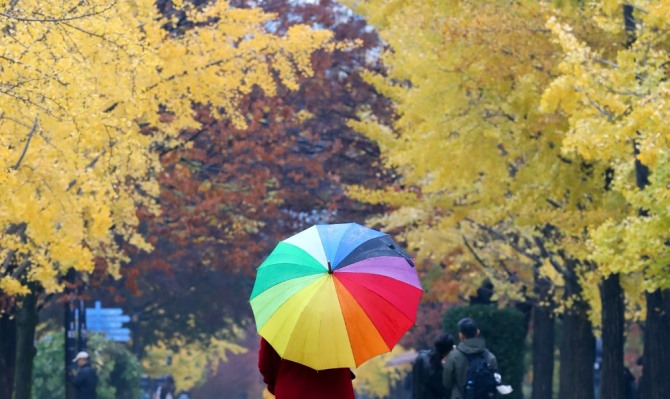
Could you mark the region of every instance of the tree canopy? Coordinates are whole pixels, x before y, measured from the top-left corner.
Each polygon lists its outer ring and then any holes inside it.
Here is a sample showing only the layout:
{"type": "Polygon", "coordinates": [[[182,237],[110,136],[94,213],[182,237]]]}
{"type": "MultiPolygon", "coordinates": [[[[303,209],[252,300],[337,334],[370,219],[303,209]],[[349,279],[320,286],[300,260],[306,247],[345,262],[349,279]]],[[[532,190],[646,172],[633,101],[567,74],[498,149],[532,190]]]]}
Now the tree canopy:
{"type": "Polygon", "coordinates": [[[463,282],[462,289],[475,290],[485,278],[495,281],[497,295],[520,299],[533,284],[534,272],[540,269],[562,286],[559,262],[550,263],[551,250],[543,252],[534,242],[538,236],[548,245],[558,237],[545,237],[542,228],[550,222],[566,233],[576,232],[577,240],[565,233],[565,237],[582,246],[580,228],[600,214],[591,211],[605,193],[603,187],[604,170],[563,156],[560,151],[561,131],[566,122],[558,115],[540,112],[540,99],[555,70],[558,49],[544,25],[550,13],[541,4],[492,2],[483,5],[472,2],[423,2],[419,4],[397,1],[392,3],[366,2],[360,7],[393,50],[382,55],[389,74],[369,74],[368,78],[381,91],[394,100],[398,117],[391,126],[379,123],[373,115],[364,114],[353,125],[379,143],[387,166],[398,171],[400,182],[380,192],[352,186],[351,194],[369,201],[385,203],[397,209],[382,219],[386,226],[404,226],[409,247],[426,261],[425,278],[456,292],[455,286],[444,286],[444,272],[463,282]],[[415,34],[400,35],[411,27],[415,34]]]}
{"type": "Polygon", "coordinates": [[[230,120],[236,127],[245,127],[248,119],[236,109],[239,99],[257,86],[272,96],[278,83],[295,90],[299,76],[311,75],[311,54],[329,43],[330,32],[296,25],[281,35],[268,31],[267,24],[274,17],[257,9],[233,9],[224,0],[200,5],[174,0],[171,7],[178,12],[164,17],[151,0],[85,1],[45,2],[32,1],[6,2],[0,9],[2,41],[0,77],[1,87],[0,183],[3,188],[0,198],[0,287],[5,296],[28,293],[30,282],[50,293],[62,290],[62,276],[71,268],[86,274],[92,272],[97,259],[106,261],[108,273],[118,277],[120,264],[129,258],[120,241],[145,251],[152,248],[137,231],[139,222],[136,211],[139,207],[156,214],[159,189],[156,177],[162,168],[158,153],[184,144],[178,133],[199,127],[194,104],[209,105],[211,114],[230,120]],[[178,25],[189,29],[169,28],[178,25]]]}
{"type": "MultiPolygon", "coordinates": [[[[137,318],[135,344],[139,348],[162,341],[208,339],[213,335],[223,338],[234,324],[248,321],[251,312],[246,302],[251,290],[253,272],[278,241],[317,222],[361,220],[371,207],[346,197],[343,185],[353,182],[379,187],[384,177],[379,171],[376,145],[346,125],[361,104],[382,114],[388,114],[388,101],[361,79],[361,65],[376,68],[379,60],[366,56],[380,45],[379,37],[367,28],[365,21],[337,3],[323,1],[318,4],[270,2],[261,5],[276,14],[270,29],[280,36],[301,23],[330,29],[337,44],[356,41],[357,45],[316,51],[312,54],[313,75],[299,77],[297,91],[278,86],[276,97],[255,89],[238,100],[237,108],[246,118],[247,128],[241,128],[226,120],[217,119],[205,105],[196,109],[200,128],[184,131],[180,137],[190,145],[164,150],[160,157],[162,169],[159,175],[161,214],[155,215],[144,209],[139,210],[141,232],[154,249],[150,254],[131,250],[131,262],[122,268],[123,279],[115,285],[100,272],[92,278],[87,293],[119,303],[137,318]]],[[[234,6],[249,7],[239,0],[234,6]]]]}
{"type": "Polygon", "coordinates": [[[620,6],[614,2],[602,2],[588,15],[597,21],[600,29],[620,39],[620,46],[610,43],[617,50],[608,52],[600,46],[589,43],[561,19],[551,18],[547,24],[563,51],[559,72],[542,96],[542,109],[547,112],[560,111],[570,121],[563,137],[563,153],[576,154],[586,161],[610,168],[613,174],[611,190],[618,193],[617,212],[591,228],[589,238],[589,258],[598,264],[597,275],[604,276],[619,272],[629,278],[624,283],[632,300],[639,301],[641,292],[670,288],[670,253],[668,247],[668,161],[667,151],[669,135],[666,122],[670,114],[668,72],[670,41],[667,4],[642,1],[634,13],[631,7],[630,21],[623,20],[620,6]],[[640,166],[648,170],[648,176],[640,176],[640,166]]]}

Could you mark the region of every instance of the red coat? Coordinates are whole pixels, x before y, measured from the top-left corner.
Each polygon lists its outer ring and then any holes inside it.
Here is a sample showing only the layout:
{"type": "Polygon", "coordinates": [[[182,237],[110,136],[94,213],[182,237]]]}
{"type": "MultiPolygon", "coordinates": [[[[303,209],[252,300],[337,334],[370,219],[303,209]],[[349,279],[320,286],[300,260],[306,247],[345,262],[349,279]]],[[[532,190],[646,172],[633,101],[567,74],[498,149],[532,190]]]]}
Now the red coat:
{"type": "Polygon", "coordinates": [[[258,366],[269,391],[275,395],[276,399],[355,399],[352,382],[353,373],[347,368],[340,368],[317,371],[301,364],[282,359],[267,341],[261,338],[258,366]]]}

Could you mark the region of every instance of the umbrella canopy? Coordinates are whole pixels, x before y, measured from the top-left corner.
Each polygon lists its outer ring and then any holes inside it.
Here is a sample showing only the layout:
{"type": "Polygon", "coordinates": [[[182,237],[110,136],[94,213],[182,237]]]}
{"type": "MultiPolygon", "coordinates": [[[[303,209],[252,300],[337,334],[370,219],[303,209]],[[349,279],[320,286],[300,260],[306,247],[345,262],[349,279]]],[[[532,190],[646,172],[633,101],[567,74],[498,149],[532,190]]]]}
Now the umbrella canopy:
{"type": "Polygon", "coordinates": [[[282,358],[297,362],[317,370],[345,367],[356,367],[372,357],[390,351],[401,337],[414,323],[422,290],[412,259],[387,234],[353,223],[314,226],[280,242],[258,269],[250,301],[259,334],[269,342],[282,358]]]}
{"type": "Polygon", "coordinates": [[[401,366],[406,364],[410,364],[414,362],[418,356],[418,352],[414,351],[404,353],[400,354],[389,360],[384,365],[388,367],[401,366]]]}

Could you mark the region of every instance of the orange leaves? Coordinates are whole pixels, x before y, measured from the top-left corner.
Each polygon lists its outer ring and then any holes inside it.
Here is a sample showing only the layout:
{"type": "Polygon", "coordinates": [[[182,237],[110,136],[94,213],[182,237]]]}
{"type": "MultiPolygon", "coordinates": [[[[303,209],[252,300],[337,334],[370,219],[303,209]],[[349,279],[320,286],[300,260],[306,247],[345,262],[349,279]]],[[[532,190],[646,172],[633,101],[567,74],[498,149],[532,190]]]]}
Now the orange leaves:
{"type": "MultiPolygon", "coordinates": [[[[152,254],[133,254],[134,261],[126,268],[138,270],[137,288],[144,294],[136,302],[147,303],[158,302],[166,314],[173,312],[184,317],[173,317],[170,324],[147,324],[147,330],[156,330],[156,334],[196,334],[221,322],[213,323],[212,313],[238,317],[248,311],[245,294],[249,277],[275,243],[312,218],[319,217],[358,221],[367,208],[344,197],[340,181],[374,181],[376,169],[371,166],[375,151],[370,143],[353,132],[346,124],[348,118],[354,117],[356,104],[369,104],[370,108],[383,109],[385,102],[351,70],[367,49],[362,48],[346,52],[315,51],[310,60],[316,68],[314,77],[299,77],[300,88],[296,93],[279,86],[276,97],[270,97],[257,88],[236,98],[238,115],[244,118],[245,130],[239,124],[221,117],[212,105],[204,102],[192,109],[200,128],[181,132],[176,145],[164,146],[157,178],[161,185],[158,201],[163,211],[159,216],[143,211],[141,229],[156,249],[152,254]],[[182,301],[163,303],[163,292],[181,296],[198,305],[182,306],[182,301]],[[153,269],[153,259],[163,260],[170,273],[153,269]],[[351,69],[345,79],[331,71],[351,69]],[[180,325],[186,319],[193,320],[197,327],[180,325]]],[[[337,4],[294,4],[284,1],[277,10],[277,33],[282,34],[301,14],[310,24],[317,23],[327,26],[342,9],[337,4]]],[[[342,14],[336,27],[341,38],[347,35],[368,35],[362,22],[342,14]]],[[[297,37],[308,32],[294,30],[293,49],[302,52],[297,37]]],[[[216,80],[204,80],[208,87],[217,87],[216,80]]],[[[253,68],[270,67],[260,63],[253,68]]],[[[368,48],[376,44],[370,39],[368,48]]]]}

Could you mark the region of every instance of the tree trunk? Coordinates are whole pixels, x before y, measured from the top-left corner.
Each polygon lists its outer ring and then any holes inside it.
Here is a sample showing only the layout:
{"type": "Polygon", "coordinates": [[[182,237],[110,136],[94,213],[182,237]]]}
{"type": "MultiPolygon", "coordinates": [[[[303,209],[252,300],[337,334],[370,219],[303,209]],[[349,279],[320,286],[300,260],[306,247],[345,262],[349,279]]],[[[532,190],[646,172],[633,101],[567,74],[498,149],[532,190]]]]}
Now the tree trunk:
{"type": "Polygon", "coordinates": [[[592,327],[587,315],[588,305],[581,297],[581,288],[574,270],[576,265],[570,265],[568,274],[565,279],[566,285],[566,302],[572,302],[571,307],[564,311],[562,335],[560,350],[560,368],[559,399],[595,399],[594,379],[595,339],[592,331],[592,327]]]}
{"type": "Polygon", "coordinates": [[[624,370],[624,326],[625,310],[623,292],[618,274],[613,274],[603,281],[601,289],[602,311],[602,344],[603,358],[600,373],[600,398],[615,399],[625,399],[624,370]]]}
{"type": "Polygon", "coordinates": [[[532,399],[552,399],[554,366],[555,328],[555,320],[550,309],[537,305],[533,307],[532,315],[533,323],[533,335],[532,339],[533,351],[532,355],[533,369],[532,394],[532,399]]]}
{"type": "Polygon", "coordinates": [[[35,332],[38,321],[37,302],[37,295],[31,292],[30,294],[26,295],[21,305],[18,309],[16,317],[17,332],[16,353],[16,365],[14,381],[14,394],[13,399],[31,399],[33,361],[36,353],[36,349],[34,345],[35,332]]]}
{"type": "Polygon", "coordinates": [[[670,399],[670,379],[667,374],[670,369],[670,347],[667,342],[670,335],[670,290],[658,290],[646,295],[647,303],[647,316],[645,325],[644,336],[643,370],[640,385],[640,399],[670,399]]]}
{"type": "Polygon", "coordinates": [[[12,393],[15,365],[16,347],[16,319],[10,317],[9,313],[0,314],[0,399],[12,399],[12,393]]]}

